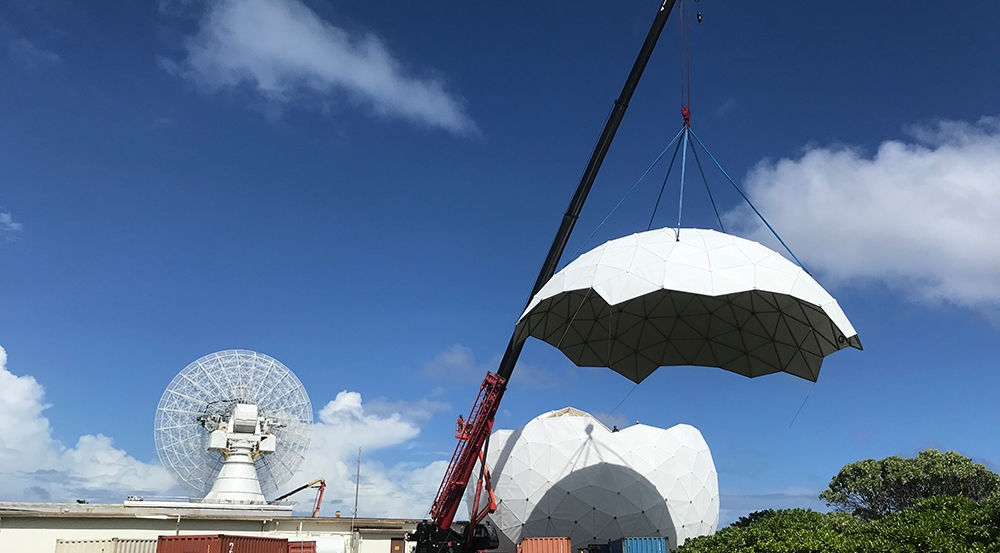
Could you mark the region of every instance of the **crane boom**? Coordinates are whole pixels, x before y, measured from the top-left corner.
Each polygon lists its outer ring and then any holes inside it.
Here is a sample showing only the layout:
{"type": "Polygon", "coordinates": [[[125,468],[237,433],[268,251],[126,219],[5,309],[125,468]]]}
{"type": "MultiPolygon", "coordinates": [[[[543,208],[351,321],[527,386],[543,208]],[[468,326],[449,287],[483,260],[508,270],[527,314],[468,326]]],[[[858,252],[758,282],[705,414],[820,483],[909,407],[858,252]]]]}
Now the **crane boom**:
{"type": "MultiPolygon", "coordinates": [[[[646,66],[664,26],[677,0],[663,0],[652,25],[620,95],[616,100],[572,199],[564,215],[560,226],[525,304],[529,303],[534,296],[554,274],[585,202],[627,109],[632,96],[646,66]]],[[[511,338],[496,373],[506,380],[510,378],[524,344],[524,339],[517,341],[515,332],[511,338]]]]}
{"type": "Polygon", "coordinates": [[[273,501],[277,502],[287,498],[307,488],[315,487],[318,491],[314,503],[312,513],[312,517],[316,518],[319,514],[326,485],[325,478],[318,478],[306,484],[298,487],[274,499],[273,501]]]}
{"type": "MultiPolygon", "coordinates": [[[[496,374],[488,372],[467,421],[459,418],[458,436],[459,441],[430,512],[433,522],[419,524],[414,536],[418,542],[417,553],[443,552],[450,553],[495,548],[495,533],[491,536],[477,524],[490,512],[495,510],[485,458],[484,448],[488,443],[495,416],[507,384],[523,348],[525,339],[512,334],[496,374]],[[482,460],[476,502],[478,511],[479,490],[486,489],[491,499],[485,509],[472,515],[472,519],[461,533],[452,530],[452,524],[478,458],[482,460]]],[[[663,0],[620,95],[616,100],[602,132],[528,297],[528,303],[554,274],[586,199],[627,109],[628,105],[676,0],[663,0]]]]}
{"type": "Polygon", "coordinates": [[[432,518],[442,529],[449,529],[461,502],[476,462],[481,456],[482,448],[491,433],[494,419],[506,382],[494,373],[488,373],[481,387],[479,395],[467,420],[459,419],[456,435],[459,441],[430,512],[432,518]]]}

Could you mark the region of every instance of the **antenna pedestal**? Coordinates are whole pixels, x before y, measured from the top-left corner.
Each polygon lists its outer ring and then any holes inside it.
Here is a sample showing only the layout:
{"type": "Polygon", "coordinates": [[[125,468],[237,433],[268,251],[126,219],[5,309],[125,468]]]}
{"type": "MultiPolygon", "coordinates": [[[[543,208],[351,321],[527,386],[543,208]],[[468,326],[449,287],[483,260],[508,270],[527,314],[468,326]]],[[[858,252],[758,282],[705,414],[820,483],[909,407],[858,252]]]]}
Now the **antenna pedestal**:
{"type": "Polygon", "coordinates": [[[262,493],[252,455],[254,443],[250,441],[240,440],[234,440],[229,443],[229,455],[221,468],[219,473],[211,490],[204,499],[204,503],[225,503],[256,504],[267,503],[262,493]]]}

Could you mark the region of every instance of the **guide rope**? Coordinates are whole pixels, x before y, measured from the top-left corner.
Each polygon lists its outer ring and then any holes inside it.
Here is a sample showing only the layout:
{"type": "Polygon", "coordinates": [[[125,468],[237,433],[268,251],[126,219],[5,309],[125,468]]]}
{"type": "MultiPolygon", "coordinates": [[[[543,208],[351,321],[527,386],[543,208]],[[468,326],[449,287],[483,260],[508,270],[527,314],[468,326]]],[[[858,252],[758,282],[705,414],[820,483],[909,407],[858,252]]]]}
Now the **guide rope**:
{"type": "MultiPolygon", "coordinates": [[[[651,229],[655,216],[657,210],[671,172],[681,145],[679,141],[672,157],[658,195],[647,227],[647,231],[651,229]]],[[[684,132],[683,127],[681,132],[684,132]]]]}
{"type": "Polygon", "coordinates": [[[684,134],[683,140],[684,144],[682,155],[682,163],[680,177],[680,187],[678,209],[678,219],[675,234],[676,241],[679,241],[679,235],[681,224],[686,168],[687,150],[688,148],[690,127],[686,124],[683,128],[684,134]]]}
{"type": "Polygon", "coordinates": [[[709,197],[711,204],[716,215],[721,229],[723,233],[726,233],[725,227],[718,210],[708,183],[706,176],[699,159],[696,148],[692,146],[691,150],[704,183],[706,191],[709,197]]]}
{"type": "MultiPolygon", "coordinates": [[[[652,163],[632,186],[588,237],[577,249],[570,258],[575,259],[582,249],[596,234],[608,220],[656,165],[666,152],[683,133],[683,128],[671,140],[654,160],[652,163]]],[[[673,167],[673,157],[670,166],[673,167]]],[[[673,155],[676,156],[677,149],[673,155]]]]}
{"type": "Polygon", "coordinates": [[[768,229],[776,238],[795,261],[807,274],[811,274],[805,267],[799,259],[770,224],[753,204],[747,196],[729,175],[714,156],[701,141],[693,130],[689,130],[690,133],[701,147],[709,156],[721,172],[747,203],[768,229]]]}

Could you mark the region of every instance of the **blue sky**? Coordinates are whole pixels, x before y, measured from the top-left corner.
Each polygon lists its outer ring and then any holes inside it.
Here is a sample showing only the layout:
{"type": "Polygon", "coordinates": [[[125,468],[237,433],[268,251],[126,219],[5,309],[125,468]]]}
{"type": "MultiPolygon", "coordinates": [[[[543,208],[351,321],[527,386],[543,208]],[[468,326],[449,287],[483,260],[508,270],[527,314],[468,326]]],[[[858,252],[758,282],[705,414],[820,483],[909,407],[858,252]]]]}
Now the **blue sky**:
{"type": "MultiPolygon", "coordinates": [[[[151,430],[156,403],[172,376],[201,355],[230,347],[259,350],[281,360],[304,381],[317,412],[321,447],[300,476],[330,478],[329,509],[349,510],[353,454],[364,447],[361,515],[422,516],[452,448],[454,418],[468,411],[483,373],[495,367],[575,185],[652,19],[656,3],[413,3],[306,0],[180,0],[86,3],[16,0],[0,7],[0,336],[7,362],[0,374],[0,499],[64,499],[83,496],[116,501],[136,487],[166,493],[171,484],[158,467],[151,430]]],[[[705,24],[692,28],[692,126],[847,313],[866,348],[829,357],[816,385],[784,374],[752,380],[705,368],[660,369],[611,414],[634,385],[608,370],[577,369],[546,344],[529,342],[500,411],[498,427],[518,428],[540,412],[571,405],[619,422],[696,425],[712,449],[719,475],[724,520],[764,507],[823,506],[815,497],[842,465],[862,458],[913,454],[926,447],[953,449],[1000,469],[1000,432],[996,429],[1000,331],[1000,73],[999,5],[981,0],[921,5],[899,2],[701,2],[705,24]]],[[[680,127],[677,21],[671,19],[637,92],[566,253],[645,228],[662,175],[644,182],[588,243],[584,242],[680,127]]],[[[762,236],[720,177],[709,174],[727,218],[745,236],[762,236]]],[[[692,191],[685,207],[685,225],[712,226],[708,201],[692,191]]],[[[657,215],[658,227],[674,224],[673,199],[657,215]]]]}

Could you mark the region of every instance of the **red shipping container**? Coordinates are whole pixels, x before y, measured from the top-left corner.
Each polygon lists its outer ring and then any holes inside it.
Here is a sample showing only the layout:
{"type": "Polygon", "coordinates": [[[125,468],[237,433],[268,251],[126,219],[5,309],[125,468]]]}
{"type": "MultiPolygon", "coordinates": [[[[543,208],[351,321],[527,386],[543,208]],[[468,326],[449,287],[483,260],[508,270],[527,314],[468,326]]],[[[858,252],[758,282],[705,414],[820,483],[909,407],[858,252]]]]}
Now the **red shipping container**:
{"type": "Polygon", "coordinates": [[[289,553],[316,553],[316,541],[288,541],[289,549],[289,553]]]}
{"type": "Polygon", "coordinates": [[[289,546],[287,538],[269,538],[253,536],[219,535],[196,535],[162,536],[158,537],[156,552],[161,553],[289,553],[289,546]]]}
{"type": "Polygon", "coordinates": [[[539,538],[525,538],[518,546],[518,553],[572,553],[572,542],[570,538],[566,537],[543,537],[539,538]]]}

